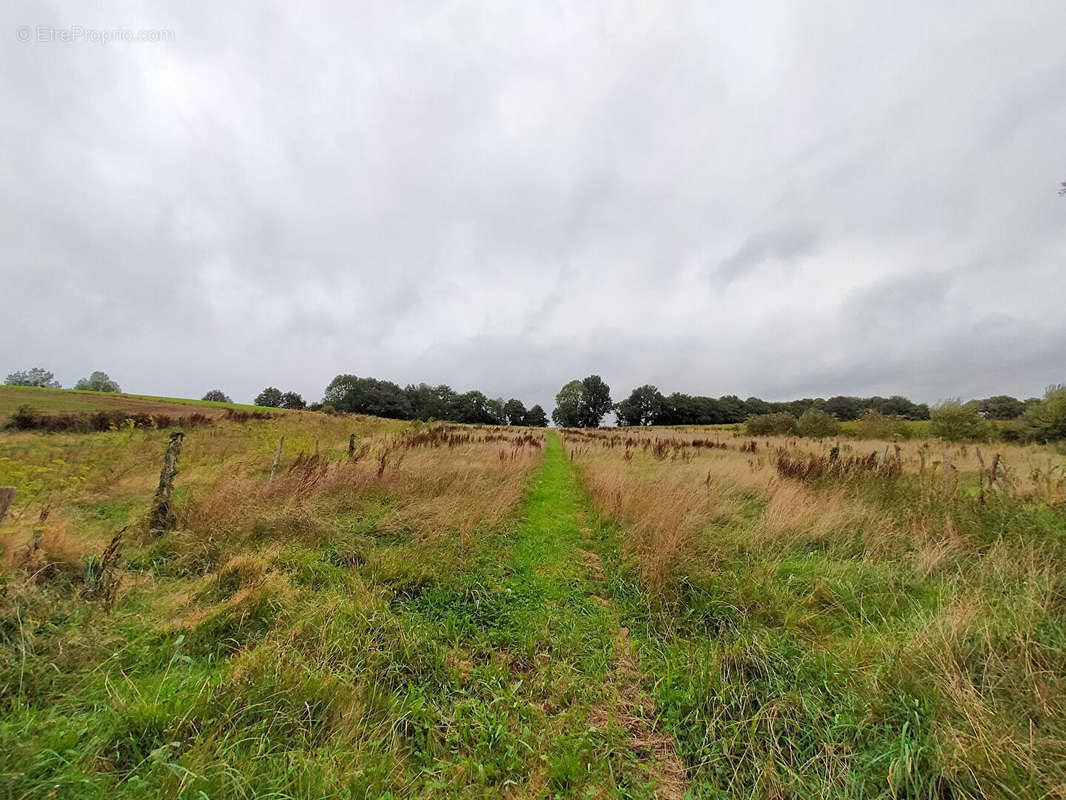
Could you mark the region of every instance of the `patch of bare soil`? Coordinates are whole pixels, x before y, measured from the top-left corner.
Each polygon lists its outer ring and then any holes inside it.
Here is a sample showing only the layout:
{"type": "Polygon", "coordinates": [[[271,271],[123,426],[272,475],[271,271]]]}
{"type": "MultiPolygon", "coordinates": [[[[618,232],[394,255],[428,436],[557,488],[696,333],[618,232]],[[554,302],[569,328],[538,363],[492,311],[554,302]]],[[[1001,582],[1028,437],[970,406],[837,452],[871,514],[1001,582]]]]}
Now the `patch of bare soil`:
{"type": "Polygon", "coordinates": [[[604,577],[602,562],[598,554],[588,550],[578,550],[577,552],[581,555],[585,565],[589,572],[592,579],[598,581],[602,581],[604,577]]]}

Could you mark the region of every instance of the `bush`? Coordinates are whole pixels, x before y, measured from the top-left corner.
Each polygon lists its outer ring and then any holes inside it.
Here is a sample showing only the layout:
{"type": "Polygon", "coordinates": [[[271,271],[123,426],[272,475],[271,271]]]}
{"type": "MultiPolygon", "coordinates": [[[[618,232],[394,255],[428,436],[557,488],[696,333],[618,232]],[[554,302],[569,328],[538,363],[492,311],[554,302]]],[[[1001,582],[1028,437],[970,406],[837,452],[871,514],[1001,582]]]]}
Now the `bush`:
{"type": "Polygon", "coordinates": [[[898,417],[885,415],[869,408],[856,423],[856,433],[859,438],[889,441],[910,438],[911,430],[906,421],[898,417]]]}
{"type": "Polygon", "coordinates": [[[227,403],[233,403],[232,399],[219,389],[214,389],[207,392],[202,399],[203,401],[227,403]]]}
{"type": "Polygon", "coordinates": [[[786,412],[777,413],[761,414],[750,417],[745,423],[746,432],[750,435],[786,435],[796,432],[797,419],[791,414],[786,412]]]}
{"type": "Polygon", "coordinates": [[[1027,438],[1043,443],[1066,439],[1066,384],[1049,387],[1042,402],[1031,405],[1025,412],[1022,421],[1027,438]]]}
{"type": "Polygon", "coordinates": [[[972,441],[988,438],[989,426],[981,416],[978,402],[963,403],[957,398],[940,401],[931,411],[931,431],[934,436],[951,442],[972,441]]]}
{"type": "Polygon", "coordinates": [[[821,410],[808,408],[799,418],[796,424],[796,429],[800,436],[815,438],[837,436],[840,431],[840,424],[835,418],[821,410]]]}

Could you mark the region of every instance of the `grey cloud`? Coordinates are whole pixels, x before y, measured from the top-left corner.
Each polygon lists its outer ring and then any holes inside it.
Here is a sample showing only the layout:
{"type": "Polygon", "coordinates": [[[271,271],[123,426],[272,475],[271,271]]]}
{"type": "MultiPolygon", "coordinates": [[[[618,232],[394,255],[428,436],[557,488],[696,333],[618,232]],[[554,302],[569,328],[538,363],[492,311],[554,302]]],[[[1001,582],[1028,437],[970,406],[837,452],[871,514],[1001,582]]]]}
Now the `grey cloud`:
{"type": "Polygon", "coordinates": [[[567,3],[507,9],[487,2],[350,4],[225,3],[207,10],[162,3],[15,3],[0,8],[0,149],[0,306],[11,323],[0,327],[0,371],[42,364],[67,383],[102,368],[132,391],[195,396],[216,385],[244,400],[270,382],[314,397],[340,371],[451,384],[547,405],[566,379],[598,371],[619,396],[648,381],[668,390],[765,395],[903,392],[924,400],[970,392],[1032,394],[1063,376],[1061,303],[1066,294],[1066,201],[1055,194],[1066,173],[1060,134],[1066,127],[1066,63],[1060,53],[1066,5],[1037,0],[1024,11],[984,0],[958,10],[918,2],[845,4],[811,15],[782,0],[761,7],[671,2],[644,7],[567,3]],[[21,44],[12,31],[26,24],[172,29],[176,41],[159,44],[21,44]]]}
{"type": "Polygon", "coordinates": [[[815,252],[818,237],[811,231],[801,228],[783,228],[760,233],[750,238],[730,256],[722,260],[712,272],[711,276],[713,281],[720,286],[726,286],[769,260],[789,261],[793,259],[805,257],[815,252]]]}

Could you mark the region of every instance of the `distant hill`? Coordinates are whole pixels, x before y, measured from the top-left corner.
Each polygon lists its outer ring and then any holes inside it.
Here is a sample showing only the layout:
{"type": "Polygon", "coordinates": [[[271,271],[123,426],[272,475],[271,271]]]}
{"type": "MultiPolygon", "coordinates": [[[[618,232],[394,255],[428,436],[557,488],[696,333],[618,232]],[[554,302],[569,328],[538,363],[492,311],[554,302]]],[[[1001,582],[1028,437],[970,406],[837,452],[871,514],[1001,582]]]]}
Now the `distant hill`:
{"type": "MultiPolygon", "coordinates": [[[[38,412],[50,413],[107,411],[119,410],[134,413],[181,415],[190,413],[188,406],[195,406],[197,412],[210,416],[223,416],[227,409],[256,410],[257,406],[176,398],[168,398],[128,394],[113,394],[72,390],[9,386],[0,386],[0,421],[13,413],[20,405],[28,405],[38,412]]],[[[279,409],[269,409],[273,412],[286,413],[279,409]]]]}

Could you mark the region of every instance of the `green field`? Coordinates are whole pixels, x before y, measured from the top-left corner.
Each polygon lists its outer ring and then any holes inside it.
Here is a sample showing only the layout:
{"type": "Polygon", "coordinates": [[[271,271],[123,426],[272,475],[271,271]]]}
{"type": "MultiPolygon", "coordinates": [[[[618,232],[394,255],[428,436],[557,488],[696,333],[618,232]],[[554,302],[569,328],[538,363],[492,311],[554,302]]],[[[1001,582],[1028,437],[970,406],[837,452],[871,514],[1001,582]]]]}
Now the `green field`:
{"type": "Polygon", "coordinates": [[[220,413],[226,409],[257,410],[256,406],[186,399],[157,397],[142,395],[104,393],[73,390],[30,387],[0,386],[0,417],[10,416],[19,406],[28,405],[38,412],[61,413],[125,410],[135,413],[163,412],[178,416],[191,413],[189,406],[195,406],[200,413],[220,413]]]}
{"type": "MultiPolygon", "coordinates": [[[[124,429],[89,434],[0,432],[0,483],[19,489],[0,536],[0,798],[170,797],[175,798],[1053,798],[1066,788],[1066,459],[1047,447],[1003,445],[993,483],[973,446],[907,441],[886,468],[866,451],[886,443],[844,441],[830,463],[826,442],[677,429],[563,431],[419,423],[307,412],[245,422],[223,421],[187,430],[175,485],[173,527],[151,532],[146,523],[170,430],[124,429]],[[813,478],[780,473],[784,462],[832,464],[813,478]]],[[[28,392],[30,396],[94,403],[100,396],[28,392]]]]}

